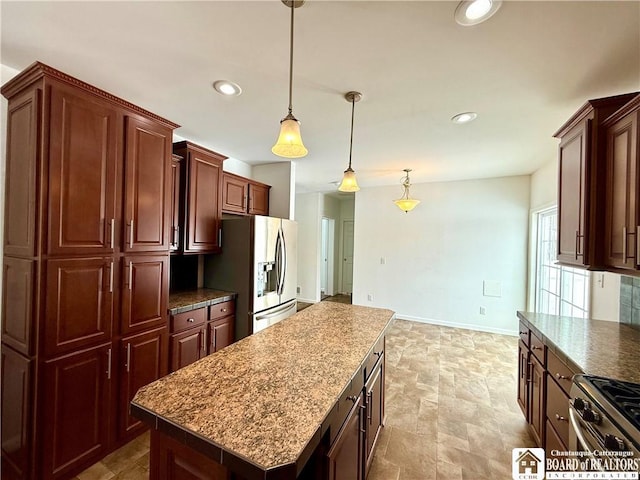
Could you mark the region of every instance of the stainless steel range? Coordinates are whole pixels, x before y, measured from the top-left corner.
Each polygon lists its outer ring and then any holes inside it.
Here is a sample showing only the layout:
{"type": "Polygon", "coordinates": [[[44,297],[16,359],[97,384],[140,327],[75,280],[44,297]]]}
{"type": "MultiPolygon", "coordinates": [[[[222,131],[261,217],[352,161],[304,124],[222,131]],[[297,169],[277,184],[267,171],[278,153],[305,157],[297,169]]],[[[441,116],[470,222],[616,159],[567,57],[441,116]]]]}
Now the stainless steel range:
{"type": "Polygon", "coordinates": [[[571,391],[570,412],[571,441],[570,449],[574,451],[584,451],[592,453],[598,456],[603,452],[630,452],[629,457],[640,461],[640,384],[625,382],[602,377],[586,375],[575,375],[571,391]]]}

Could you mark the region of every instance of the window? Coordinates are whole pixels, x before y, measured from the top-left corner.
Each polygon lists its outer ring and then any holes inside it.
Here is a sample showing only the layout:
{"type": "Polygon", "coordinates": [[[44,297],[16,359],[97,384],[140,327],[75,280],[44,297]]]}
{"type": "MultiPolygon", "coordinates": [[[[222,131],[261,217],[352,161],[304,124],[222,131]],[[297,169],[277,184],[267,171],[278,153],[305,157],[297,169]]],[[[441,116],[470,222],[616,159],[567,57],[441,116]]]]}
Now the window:
{"type": "Polygon", "coordinates": [[[557,207],[536,211],[533,215],[532,234],[535,240],[533,268],[534,272],[533,307],[534,311],[541,313],[587,318],[589,309],[589,295],[590,275],[589,271],[585,270],[562,266],[556,264],[557,229],[557,207]]]}

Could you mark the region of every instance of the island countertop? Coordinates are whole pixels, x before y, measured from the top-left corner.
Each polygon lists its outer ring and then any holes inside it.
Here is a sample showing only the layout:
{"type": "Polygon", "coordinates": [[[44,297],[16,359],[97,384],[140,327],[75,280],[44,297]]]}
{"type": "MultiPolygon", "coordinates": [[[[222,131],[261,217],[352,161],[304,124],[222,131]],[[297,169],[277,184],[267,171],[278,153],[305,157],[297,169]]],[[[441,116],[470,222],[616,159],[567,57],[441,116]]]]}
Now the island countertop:
{"type": "Polygon", "coordinates": [[[619,380],[640,383],[640,329],[626,324],[615,322],[559,316],[528,312],[517,312],[518,317],[542,340],[544,344],[573,369],[587,374],[614,378],[619,380]]]}
{"type": "Polygon", "coordinates": [[[340,396],[355,375],[360,374],[363,363],[396,315],[390,310],[325,302],[320,302],[258,333],[248,337],[140,389],[131,403],[132,414],[159,430],[188,445],[222,464],[232,468],[240,463],[258,478],[267,478],[266,472],[295,468],[299,472],[301,458],[319,444],[323,425],[340,396]]]}

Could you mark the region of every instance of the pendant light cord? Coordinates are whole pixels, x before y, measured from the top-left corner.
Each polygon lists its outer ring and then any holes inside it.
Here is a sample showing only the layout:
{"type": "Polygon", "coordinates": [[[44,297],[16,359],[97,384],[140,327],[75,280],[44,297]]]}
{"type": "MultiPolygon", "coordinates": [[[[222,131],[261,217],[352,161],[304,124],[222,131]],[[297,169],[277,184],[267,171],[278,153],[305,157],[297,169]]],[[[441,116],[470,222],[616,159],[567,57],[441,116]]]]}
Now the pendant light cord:
{"type": "Polygon", "coordinates": [[[294,18],[295,0],[291,0],[291,17],[290,40],[290,61],[289,84],[289,102],[288,111],[289,115],[292,115],[292,92],[293,72],[293,57],[294,35],[294,18]]]}
{"type": "Polygon", "coordinates": [[[349,164],[348,169],[351,170],[352,152],[353,137],[354,117],[355,101],[355,97],[352,97],[352,109],[351,124],[350,143],[349,160],[349,164]]]}

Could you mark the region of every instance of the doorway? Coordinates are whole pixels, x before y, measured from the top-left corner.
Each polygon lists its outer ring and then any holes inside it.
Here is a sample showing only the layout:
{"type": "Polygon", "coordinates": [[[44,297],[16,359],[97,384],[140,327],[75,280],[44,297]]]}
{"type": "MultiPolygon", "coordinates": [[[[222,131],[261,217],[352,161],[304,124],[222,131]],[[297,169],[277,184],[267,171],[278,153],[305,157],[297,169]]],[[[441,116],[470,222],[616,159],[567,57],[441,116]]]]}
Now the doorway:
{"type": "Polygon", "coordinates": [[[342,293],[350,295],[352,294],[353,286],[353,257],[354,235],[354,220],[343,220],[342,239],[343,262],[342,275],[342,293]]]}
{"type": "Polygon", "coordinates": [[[335,220],[331,218],[322,217],[321,222],[321,241],[320,290],[320,296],[321,300],[334,294],[334,268],[335,260],[334,256],[335,234],[335,220]]]}

